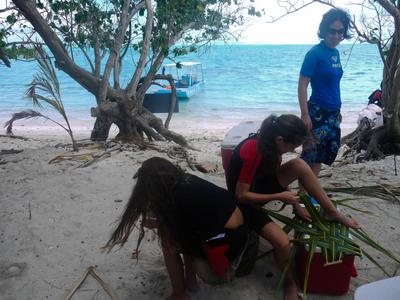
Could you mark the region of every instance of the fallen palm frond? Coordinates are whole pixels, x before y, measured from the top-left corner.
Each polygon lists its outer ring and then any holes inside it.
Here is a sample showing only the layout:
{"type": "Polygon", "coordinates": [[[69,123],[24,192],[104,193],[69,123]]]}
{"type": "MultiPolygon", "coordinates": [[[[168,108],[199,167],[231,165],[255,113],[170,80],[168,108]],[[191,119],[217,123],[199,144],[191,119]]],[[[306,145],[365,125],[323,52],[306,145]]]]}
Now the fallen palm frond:
{"type": "Polygon", "coordinates": [[[13,114],[11,119],[4,125],[7,127],[7,134],[12,135],[12,123],[17,120],[41,117],[51,121],[60,126],[67,132],[71,139],[74,152],[78,150],[78,146],[74,138],[73,134],[62,100],[60,92],[60,85],[57,76],[50,58],[40,44],[35,46],[36,60],[38,62],[40,71],[34,77],[32,81],[28,86],[26,93],[26,97],[32,100],[33,106],[36,107],[43,108],[42,103],[56,110],[61,115],[65,122],[65,126],[58,122],[34,110],[28,110],[13,114]]]}
{"type": "Polygon", "coordinates": [[[325,187],[325,191],[333,192],[346,193],[354,195],[365,196],[379,198],[385,200],[389,200],[396,201],[400,202],[400,186],[396,186],[385,184],[380,184],[378,185],[369,186],[353,187],[325,187]]]}
{"type": "MultiPolygon", "coordinates": [[[[291,243],[305,247],[307,250],[307,261],[303,287],[304,299],[306,299],[307,288],[312,259],[317,249],[320,251],[326,266],[342,262],[344,255],[364,256],[368,259],[387,275],[389,274],[382,265],[357,244],[360,242],[374,249],[400,264],[400,259],[390,251],[386,249],[370,238],[366,232],[361,229],[353,229],[339,223],[327,220],[323,218],[323,210],[317,206],[314,206],[307,195],[301,193],[299,197],[312,218],[312,222],[309,223],[296,217],[290,218],[275,211],[271,211],[265,208],[259,207],[258,208],[295,231],[295,235],[291,243]]],[[[284,272],[281,276],[286,276],[284,272]]],[[[348,199],[342,203],[351,200],[348,199]]]]}
{"type": "Polygon", "coordinates": [[[5,128],[6,126],[6,132],[7,134],[12,136],[12,127],[14,122],[18,120],[25,119],[37,118],[40,117],[50,121],[60,126],[66,130],[69,130],[63,126],[63,125],[56,121],[51,118],[44,115],[39,112],[29,109],[24,111],[16,113],[13,114],[11,119],[6,122],[4,126],[5,128]]]}
{"type": "Polygon", "coordinates": [[[55,157],[48,162],[49,164],[53,163],[57,163],[62,161],[69,160],[75,161],[82,162],[78,167],[79,168],[83,168],[88,166],[97,161],[111,156],[111,152],[113,152],[121,149],[122,146],[119,144],[114,145],[114,146],[107,150],[83,152],[79,153],[70,153],[59,155],[55,157]]]}

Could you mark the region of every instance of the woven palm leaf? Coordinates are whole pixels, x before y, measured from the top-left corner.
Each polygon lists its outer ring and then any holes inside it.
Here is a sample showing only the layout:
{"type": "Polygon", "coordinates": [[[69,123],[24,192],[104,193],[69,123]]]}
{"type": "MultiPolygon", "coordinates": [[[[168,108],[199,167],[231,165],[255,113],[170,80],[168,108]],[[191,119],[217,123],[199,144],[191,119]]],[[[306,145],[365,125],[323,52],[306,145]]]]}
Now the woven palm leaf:
{"type": "MultiPolygon", "coordinates": [[[[311,264],[314,255],[318,248],[320,250],[325,262],[325,266],[337,263],[341,263],[344,255],[364,256],[368,259],[387,275],[389,274],[382,265],[381,265],[358,244],[360,242],[380,252],[391,259],[400,264],[400,259],[390,251],[385,248],[369,237],[367,233],[361,229],[353,229],[337,222],[327,220],[323,218],[323,210],[318,206],[314,206],[311,202],[306,194],[301,193],[299,197],[310,215],[313,222],[309,223],[296,217],[292,218],[287,217],[276,211],[270,211],[264,208],[258,208],[277,220],[285,224],[288,228],[292,228],[296,234],[291,241],[292,243],[306,247],[308,255],[303,290],[303,299],[306,299],[306,295],[311,264]]],[[[287,272],[283,272],[280,284],[287,272]]],[[[288,262],[288,264],[292,263],[292,257],[288,262]]],[[[347,198],[343,203],[351,200],[347,198]]]]}

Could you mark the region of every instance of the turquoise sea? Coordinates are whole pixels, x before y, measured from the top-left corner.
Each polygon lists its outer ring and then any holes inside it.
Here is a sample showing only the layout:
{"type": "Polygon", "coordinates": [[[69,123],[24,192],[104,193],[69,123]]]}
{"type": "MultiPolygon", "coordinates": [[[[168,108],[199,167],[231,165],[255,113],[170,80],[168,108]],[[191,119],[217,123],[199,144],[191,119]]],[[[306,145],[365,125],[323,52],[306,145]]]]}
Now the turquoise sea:
{"type": "MultiPolygon", "coordinates": [[[[180,102],[180,117],[212,119],[215,123],[217,117],[222,119],[225,117],[241,119],[248,117],[250,119],[261,119],[270,113],[299,113],[297,98],[297,85],[298,75],[304,55],[312,45],[214,45],[201,55],[192,55],[180,60],[194,60],[203,62],[205,81],[205,88],[201,93],[188,100],[180,102]]],[[[341,84],[343,105],[342,112],[345,119],[356,120],[358,112],[366,105],[369,94],[379,86],[382,74],[382,64],[375,46],[366,44],[348,45],[339,45],[344,74],[341,84]]],[[[10,118],[11,114],[32,107],[31,103],[24,98],[25,87],[31,80],[37,69],[36,64],[13,60],[11,69],[0,65],[0,119],[1,125],[10,118]]],[[[95,98],[62,72],[58,72],[64,104],[72,122],[83,122],[90,121],[90,107],[95,106],[95,98]]],[[[128,54],[125,60],[130,69],[125,69],[122,75],[122,83],[127,83],[134,67],[134,58],[128,54]]],[[[78,61],[84,58],[77,56],[78,61]]]]}

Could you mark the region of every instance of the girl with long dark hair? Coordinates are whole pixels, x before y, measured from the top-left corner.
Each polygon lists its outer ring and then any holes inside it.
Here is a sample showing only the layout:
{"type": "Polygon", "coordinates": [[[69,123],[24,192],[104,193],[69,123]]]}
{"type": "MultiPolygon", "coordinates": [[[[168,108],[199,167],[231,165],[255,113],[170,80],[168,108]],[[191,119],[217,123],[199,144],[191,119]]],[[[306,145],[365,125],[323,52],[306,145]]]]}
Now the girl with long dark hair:
{"type": "MultiPolygon", "coordinates": [[[[279,200],[285,203],[293,205],[296,213],[303,218],[310,220],[310,217],[305,209],[300,206],[298,195],[288,189],[289,184],[297,179],[308,193],[317,200],[325,212],[325,218],[336,221],[357,229],[360,225],[354,220],[350,219],[339,212],[325,193],[311,169],[302,159],[294,158],[282,164],[282,154],[292,152],[308,138],[308,131],[303,121],[295,115],[283,115],[279,116],[271,115],[263,121],[258,133],[244,140],[234,149],[228,172],[228,189],[235,195],[244,216],[245,224],[272,244],[276,263],[282,271],[285,266],[290,252],[290,242],[287,234],[264,213],[255,208],[254,205],[262,205],[273,200],[279,200]]],[[[297,286],[293,272],[289,269],[285,289],[286,299],[297,299],[297,286]]]]}
{"type": "Polygon", "coordinates": [[[243,217],[235,202],[234,196],[226,190],[196,176],[184,173],[180,168],[163,158],[154,157],[143,162],[136,175],[137,181],[128,203],[117,227],[104,247],[108,252],[115,246],[119,245],[121,247],[126,243],[130,234],[136,226],[139,230],[139,235],[136,246],[136,254],[145,233],[145,227],[157,228],[165,263],[172,285],[172,294],[166,299],[188,299],[187,290],[197,287],[196,276],[196,271],[193,265],[193,258],[203,258],[207,260],[214,274],[223,278],[228,270],[229,264],[236,260],[244,250],[248,235],[248,231],[243,224],[243,217]]]}

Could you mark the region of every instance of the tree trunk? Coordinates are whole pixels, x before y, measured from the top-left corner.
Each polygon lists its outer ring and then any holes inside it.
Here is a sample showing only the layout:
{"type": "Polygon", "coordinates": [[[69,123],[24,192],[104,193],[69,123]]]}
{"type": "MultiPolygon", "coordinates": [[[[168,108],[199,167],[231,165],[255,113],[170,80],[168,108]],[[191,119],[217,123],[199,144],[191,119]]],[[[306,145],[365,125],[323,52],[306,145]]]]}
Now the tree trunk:
{"type": "Polygon", "coordinates": [[[99,140],[103,141],[107,139],[111,125],[114,124],[118,127],[119,131],[117,138],[123,141],[130,142],[143,142],[144,134],[150,141],[155,140],[171,140],[182,146],[188,146],[188,145],[184,137],[169,130],[162,124],[162,120],[142,107],[140,108],[137,107],[138,100],[130,100],[126,96],[122,97],[114,98],[102,102],[99,107],[90,109],[92,117],[97,117],[91,135],[91,140],[99,140]]]}
{"type": "Polygon", "coordinates": [[[109,133],[109,131],[113,122],[110,119],[107,114],[103,113],[99,113],[96,117],[96,120],[92,130],[90,139],[93,141],[106,141],[108,137],[109,133]]]}

